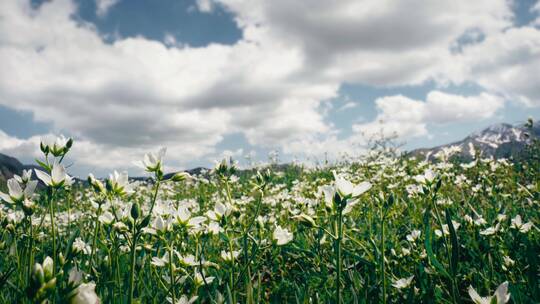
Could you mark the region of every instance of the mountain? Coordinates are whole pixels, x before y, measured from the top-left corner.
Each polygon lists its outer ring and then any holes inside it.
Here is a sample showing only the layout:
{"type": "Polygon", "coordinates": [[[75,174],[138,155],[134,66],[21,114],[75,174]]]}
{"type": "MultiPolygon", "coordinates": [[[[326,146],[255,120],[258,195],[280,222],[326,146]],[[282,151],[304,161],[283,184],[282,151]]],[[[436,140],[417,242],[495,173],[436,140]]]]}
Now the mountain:
{"type": "Polygon", "coordinates": [[[24,167],[24,165],[17,160],[17,159],[0,153],[0,184],[4,184],[9,178],[13,177],[14,174],[21,174],[24,167]]]}
{"type": "Polygon", "coordinates": [[[460,141],[431,148],[423,148],[414,150],[408,153],[408,155],[433,160],[438,152],[447,149],[459,148],[461,151],[457,153],[457,156],[466,161],[473,159],[470,153],[472,147],[484,157],[505,158],[517,158],[526,145],[530,142],[532,138],[540,138],[540,127],[536,122],[531,130],[524,125],[513,125],[505,123],[500,123],[492,125],[481,131],[475,132],[460,141]]]}

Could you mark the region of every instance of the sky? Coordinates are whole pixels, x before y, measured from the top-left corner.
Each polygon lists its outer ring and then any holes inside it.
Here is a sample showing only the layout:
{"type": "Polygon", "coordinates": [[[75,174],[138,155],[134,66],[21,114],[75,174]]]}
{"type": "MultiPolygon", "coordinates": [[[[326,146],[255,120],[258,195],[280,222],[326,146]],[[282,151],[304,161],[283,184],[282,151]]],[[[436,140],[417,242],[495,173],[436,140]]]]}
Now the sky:
{"type": "Polygon", "coordinates": [[[83,177],[90,173],[103,177],[114,170],[127,170],[132,176],[143,173],[132,164],[146,153],[166,147],[165,165],[167,171],[212,165],[213,161],[232,156],[245,166],[251,161],[267,161],[270,151],[277,151],[281,162],[296,160],[311,163],[362,154],[373,136],[395,136],[405,149],[434,146],[459,140],[471,133],[495,123],[522,123],[529,117],[540,118],[540,1],[524,0],[385,1],[375,0],[271,0],[2,0],[0,6],[0,151],[28,163],[39,157],[39,139],[49,134],[71,136],[76,141],[67,159],[71,174],[83,177]]]}

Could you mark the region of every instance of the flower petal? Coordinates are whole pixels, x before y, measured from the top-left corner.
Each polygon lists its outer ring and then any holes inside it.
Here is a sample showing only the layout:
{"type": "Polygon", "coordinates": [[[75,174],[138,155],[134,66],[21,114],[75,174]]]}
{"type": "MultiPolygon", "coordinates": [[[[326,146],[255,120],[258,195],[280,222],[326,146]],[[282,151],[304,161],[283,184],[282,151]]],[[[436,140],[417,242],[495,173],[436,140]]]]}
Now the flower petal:
{"type": "Polygon", "coordinates": [[[373,185],[369,182],[367,182],[365,181],[354,187],[353,193],[353,197],[359,196],[369,190],[372,186],[373,185]]]}
{"type": "Polygon", "coordinates": [[[52,183],[51,176],[45,172],[40,170],[34,169],[35,172],[37,177],[44,183],[47,185],[51,185],[52,183]]]}
{"type": "Polygon", "coordinates": [[[33,195],[36,188],[38,182],[34,180],[33,181],[29,181],[26,186],[24,192],[25,196],[29,198],[30,197],[33,195]]]}
{"type": "Polygon", "coordinates": [[[341,196],[344,197],[352,194],[354,185],[351,182],[344,179],[340,177],[338,177],[335,182],[336,186],[337,189],[341,196]]]}
{"type": "Polygon", "coordinates": [[[10,196],[17,200],[18,199],[22,198],[23,194],[23,191],[20,185],[17,181],[17,180],[12,178],[8,180],[7,184],[10,196]]]}
{"type": "Polygon", "coordinates": [[[497,298],[497,303],[500,304],[504,304],[508,302],[510,298],[510,294],[508,294],[508,282],[506,281],[501,284],[500,284],[495,292],[494,296],[497,298]]]}
{"type": "Polygon", "coordinates": [[[0,199],[1,199],[8,203],[9,204],[14,204],[14,203],[10,196],[0,191],[0,199]]]}

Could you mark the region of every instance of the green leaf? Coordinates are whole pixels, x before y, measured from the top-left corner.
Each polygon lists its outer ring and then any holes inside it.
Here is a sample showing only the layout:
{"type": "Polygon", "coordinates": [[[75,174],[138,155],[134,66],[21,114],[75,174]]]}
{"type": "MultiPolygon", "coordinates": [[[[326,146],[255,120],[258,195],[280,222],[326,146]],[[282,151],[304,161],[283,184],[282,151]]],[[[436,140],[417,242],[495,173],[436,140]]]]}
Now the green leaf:
{"type": "Polygon", "coordinates": [[[234,304],[233,302],[231,289],[230,288],[229,283],[228,285],[227,283],[226,288],[228,303],[230,304],[234,304]]]}
{"type": "Polygon", "coordinates": [[[73,244],[75,240],[80,234],[80,230],[78,229],[76,229],[76,230],[72,232],[69,239],[68,240],[67,245],[65,249],[65,253],[64,255],[69,262],[72,258],[74,253],[73,250],[73,244]]]}
{"type": "Polygon", "coordinates": [[[452,222],[451,218],[451,214],[448,208],[445,212],[446,221],[449,228],[450,235],[451,239],[452,249],[450,260],[451,270],[452,275],[455,276],[457,273],[457,268],[459,257],[459,245],[457,235],[452,222]]]}
{"type": "Polygon", "coordinates": [[[12,273],[14,273],[16,269],[16,267],[13,267],[7,270],[7,271],[0,275],[0,290],[3,290],[4,285],[8,282],[8,280],[12,273]]]}
{"type": "Polygon", "coordinates": [[[49,167],[46,163],[45,163],[37,159],[35,159],[35,160],[41,167],[49,172],[51,171],[50,165],[49,167]]]}
{"type": "Polygon", "coordinates": [[[424,224],[425,242],[425,247],[429,260],[433,265],[439,272],[440,273],[450,278],[450,276],[443,266],[437,259],[433,252],[432,246],[431,243],[431,229],[430,220],[431,208],[427,208],[424,214],[424,221],[423,219],[424,224]]]}

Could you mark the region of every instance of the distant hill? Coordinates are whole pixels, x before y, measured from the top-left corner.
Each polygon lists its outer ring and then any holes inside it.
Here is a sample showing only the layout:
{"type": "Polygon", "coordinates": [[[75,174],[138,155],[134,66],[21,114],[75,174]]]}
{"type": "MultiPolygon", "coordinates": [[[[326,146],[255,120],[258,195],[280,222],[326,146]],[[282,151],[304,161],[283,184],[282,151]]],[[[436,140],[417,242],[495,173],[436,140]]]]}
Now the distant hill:
{"type": "MultiPolygon", "coordinates": [[[[508,158],[517,157],[521,152],[527,143],[533,138],[540,138],[540,126],[536,122],[532,130],[528,130],[524,125],[513,125],[505,123],[501,123],[490,126],[484,130],[473,133],[462,140],[452,143],[431,148],[423,148],[414,150],[407,153],[407,155],[432,160],[437,152],[452,147],[459,147],[462,151],[457,155],[464,160],[470,160],[471,156],[469,152],[471,147],[481,152],[483,157],[508,158]]],[[[38,168],[34,165],[24,165],[15,158],[0,153],[0,185],[4,185],[7,179],[11,178],[15,174],[22,174],[23,169],[31,169],[38,168]]],[[[209,170],[205,168],[200,167],[185,171],[192,175],[197,175],[209,170]]],[[[139,180],[147,180],[149,177],[133,177],[130,179],[139,180]]],[[[166,179],[175,173],[169,173],[165,175],[166,179]]]]}
{"type": "MultiPolygon", "coordinates": [[[[27,170],[40,169],[40,167],[36,165],[26,165],[22,164],[19,160],[13,157],[0,153],[0,186],[5,185],[6,181],[11,178],[15,175],[22,175],[23,170],[27,170]]],[[[35,173],[32,173],[33,179],[37,179],[35,173]]],[[[42,185],[41,181],[38,185],[42,185]]]]}
{"type": "MultiPolygon", "coordinates": [[[[0,185],[5,185],[6,181],[11,178],[16,174],[21,175],[24,170],[42,169],[36,165],[25,165],[15,158],[4,154],[0,153],[0,185]]],[[[184,171],[192,175],[198,175],[210,169],[200,167],[184,171]]],[[[132,180],[144,181],[149,179],[149,177],[130,177],[131,181],[132,180]]],[[[165,178],[169,178],[176,173],[169,173],[165,175],[165,178]]],[[[33,174],[33,178],[36,179],[35,174],[33,174]]],[[[87,180],[79,180],[84,182],[87,180]]]]}
{"type": "Polygon", "coordinates": [[[15,174],[21,174],[24,167],[24,165],[15,158],[5,155],[0,153],[0,183],[3,184],[5,183],[7,179],[11,178],[15,174]]]}
{"type": "Polygon", "coordinates": [[[498,123],[490,126],[484,130],[473,133],[462,140],[455,142],[431,148],[424,148],[413,150],[407,154],[410,155],[431,160],[433,160],[439,151],[453,147],[460,147],[462,151],[457,154],[461,159],[466,160],[472,159],[470,152],[472,146],[476,151],[481,152],[483,157],[506,158],[517,158],[526,145],[533,138],[540,138],[540,127],[536,123],[531,131],[523,125],[513,125],[505,123],[498,123]]]}

